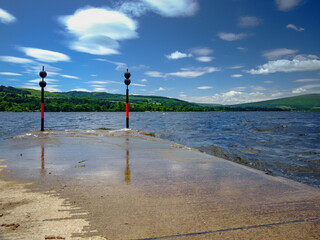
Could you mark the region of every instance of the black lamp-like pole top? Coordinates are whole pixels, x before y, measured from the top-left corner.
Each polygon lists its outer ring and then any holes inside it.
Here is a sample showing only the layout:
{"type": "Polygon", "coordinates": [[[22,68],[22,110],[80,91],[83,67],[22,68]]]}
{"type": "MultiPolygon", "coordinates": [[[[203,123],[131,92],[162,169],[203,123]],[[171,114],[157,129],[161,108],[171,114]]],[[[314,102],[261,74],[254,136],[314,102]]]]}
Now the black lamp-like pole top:
{"type": "Polygon", "coordinates": [[[128,86],[131,82],[131,80],[129,79],[131,75],[130,72],[129,73],[127,68],[127,73],[126,71],[124,75],[126,79],[125,78],[124,83],[128,86]]]}
{"type": "Polygon", "coordinates": [[[42,71],[39,72],[39,74],[42,79],[46,77],[47,75],[46,71],[44,71],[44,67],[43,65],[42,71]]]}
{"type": "Polygon", "coordinates": [[[39,72],[39,74],[42,79],[43,80],[39,82],[40,87],[44,88],[46,85],[46,81],[45,83],[44,79],[47,75],[46,71],[44,71],[44,67],[43,65],[42,71],[39,72]]]}

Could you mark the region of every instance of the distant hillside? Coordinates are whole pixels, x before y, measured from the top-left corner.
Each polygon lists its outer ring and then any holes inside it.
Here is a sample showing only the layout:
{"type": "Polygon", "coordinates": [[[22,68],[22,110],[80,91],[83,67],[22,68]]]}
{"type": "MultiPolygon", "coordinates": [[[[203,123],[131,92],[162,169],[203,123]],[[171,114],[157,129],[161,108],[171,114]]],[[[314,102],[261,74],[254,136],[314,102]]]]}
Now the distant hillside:
{"type": "Polygon", "coordinates": [[[304,95],[292,97],[278,99],[259,102],[241,104],[230,106],[228,107],[241,108],[254,108],[277,109],[293,111],[320,111],[320,94],[311,94],[307,95],[304,95]]]}
{"type": "MultiPolygon", "coordinates": [[[[97,112],[95,111],[104,112],[125,111],[126,107],[126,97],[125,95],[94,92],[86,92],[70,91],[72,92],[57,93],[45,92],[45,111],[50,112],[97,112]]],[[[39,111],[41,92],[42,91],[30,89],[19,89],[11,87],[0,86],[0,111],[5,111],[20,112],[39,111]]],[[[176,99],[154,96],[142,96],[130,95],[130,111],[209,111],[213,110],[212,108],[200,106],[196,104],[176,99]]]]}
{"type": "MultiPolygon", "coordinates": [[[[220,111],[320,111],[320,94],[305,95],[252,103],[225,106],[216,104],[201,104],[191,103],[177,99],[155,96],[148,96],[130,95],[130,111],[220,111]]],[[[45,111],[52,112],[104,112],[125,111],[126,103],[126,95],[95,92],[87,92],[71,91],[60,93],[45,92],[45,111]]],[[[39,111],[41,91],[30,89],[19,89],[11,87],[0,86],[0,111],[24,112],[39,111]]]]}

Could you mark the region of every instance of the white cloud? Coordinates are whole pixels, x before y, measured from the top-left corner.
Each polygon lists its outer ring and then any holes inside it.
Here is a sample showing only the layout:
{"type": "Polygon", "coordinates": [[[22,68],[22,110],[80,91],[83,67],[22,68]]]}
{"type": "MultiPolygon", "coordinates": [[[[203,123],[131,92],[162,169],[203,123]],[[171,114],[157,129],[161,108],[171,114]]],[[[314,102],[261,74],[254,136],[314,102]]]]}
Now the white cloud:
{"type": "Polygon", "coordinates": [[[265,51],[263,52],[263,56],[267,58],[269,60],[276,60],[280,58],[281,57],[290,55],[294,54],[298,52],[298,50],[283,48],[279,48],[277,49],[265,51]]]}
{"type": "Polygon", "coordinates": [[[199,86],[201,87],[197,87],[197,89],[201,90],[205,90],[213,88],[212,86],[199,86]]]}
{"type": "MultiPolygon", "coordinates": [[[[60,81],[56,79],[46,78],[45,80],[47,84],[57,82],[58,82],[60,81]]],[[[39,78],[31,80],[30,80],[27,82],[32,83],[39,83],[40,80],[41,82],[41,79],[39,78]]]]}
{"type": "Polygon", "coordinates": [[[320,79],[313,78],[311,79],[298,79],[293,82],[315,82],[320,81],[320,79]]]}
{"type": "Polygon", "coordinates": [[[148,82],[148,80],[146,79],[142,79],[141,82],[148,82]]]}
{"type": "Polygon", "coordinates": [[[218,104],[229,105],[238,104],[248,102],[254,102],[258,101],[267,100],[271,98],[267,98],[265,94],[260,92],[246,92],[239,90],[231,90],[223,93],[215,94],[212,96],[188,96],[184,94],[180,94],[180,99],[191,102],[202,103],[218,104]]]}
{"type": "Polygon", "coordinates": [[[146,13],[149,9],[143,2],[125,2],[121,4],[119,8],[119,11],[125,13],[126,15],[130,15],[136,17],[138,17],[146,13]]]}
{"type": "Polygon", "coordinates": [[[301,2],[301,0],[275,0],[275,2],[277,6],[278,10],[283,11],[289,11],[293,9],[294,7],[298,6],[301,2]]]}
{"type": "Polygon", "coordinates": [[[244,67],[243,65],[235,65],[228,68],[232,69],[240,69],[244,67]]]}
{"type": "Polygon", "coordinates": [[[240,33],[238,34],[232,33],[220,32],[219,34],[218,32],[218,37],[223,40],[228,41],[233,41],[240,40],[246,37],[248,35],[244,33],[240,33]]]}
{"type": "Polygon", "coordinates": [[[62,53],[46,50],[36,48],[24,47],[20,47],[18,48],[26,54],[26,55],[34,58],[38,60],[38,61],[49,62],[68,61],[70,61],[70,57],[62,53]]]}
{"type": "Polygon", "coordinates": [[[247,92],[231,90],[230,91],[212,96],[212,103],[216,103],[226,105],[238,104],[248,102],[254,102],[259,101],[266,100],[265,94],[262,93],[258,91],[252,92],[247,92]]]}
{"type": "Polygon", "coordinates": [[[199,56],[201,57],[197,57],[196,60],[202,62],[210,62],[215,58],[208,56],[199,56]]]}
{"type": "Polygon", "coordinates": [[[293,24],[288,24],[286,27],[286,28],[295,30],[296,31],[300,31],[298,32],[303,31],[305,30],[305,29],[301,27],[297,28],[299,27],[297,27],[293,24]]]}
{"type": "Polygon", "coordinates": [[[198,68],[182,68],[180,72],[175,72],[166,74],[166,76],[173,76],[187,78],[193,78],[201,76],[205,74],[211,73],[217,71],[219,71],[219,69],[214,67],[202,67],[198,68]]]}
{"type": "Polygon", "coordinates": [[[12,63],[23,64],[29,64],[34,63],[34,61],[29,59],[17,57],[9,56],[0,56],[0,61],[12,63]]]}
{"type": "Polygon", "coordinates": [[[298,94],[305,93],[307,90],[303,88],[299,88],[292,90],[293,95],[294,94],[298,94]]]}
{"type": "Polygon", "coordinates": [[[234,74],[230,76],[234,78],[239,78],[243,76],[242,74],[234,74]]]}
{"type": "Polygon", "coordinates": [[[309,71],[313,71],[320,70],[320,61],[319,61],[317,56],[313,55],[298,55],[293,58],[293,60],[280,60],[270,61],[267,63],[263,65],[258,66],[257,69],[252,69],[245,72],[252,74],[268,74],[278,72],[290,72],[309,71]]]}
{"type": "Polygon", "coordinates": [[[9,72],[0,72],[0,75],[11,76],[22,76],[22,74],[9,72]]]}
{"type": "Polygon", "coordinates": [[[126,71],[128,68],[127,64],[121,62],[117,62],[104,59],[97,58],[93,60],[99,61],[106,62],[116,65],[116,70],[119,71],[126,71]]]}
{"type": "Polygon", "coordinates": [[[121,40],[137,38],[138,34],[136,31],[138,23],[119,11],[110,10],[103,8],[97,8],[87,7],[89,8],[78,9],[73,15],[65,16],[59,18],[60,22],[64,25],[66,29],[76,40],[70,43],[70,48],[77,51],[98,55],[103,55],[118,54],[119,45],[118,41],[121,40]]]}
{"type": "Polygon", "coordinates": [[[5,24],[12,23],[16,21],[16,18],[12,15],[6,11],[4,9],[0,8],[0,22],[1,22],[5,24]]]}
{"type": "Polygon", "coordinates": [[[198,55],[205,56],[213,53],[214,51],[211,49],[207,47],[198,47],[190,49],[190,52],[196,55],[198,55]]]}
{"type": "Polygon", "coordinates": [[[305,85],[291,91],[293,92],[291,93],[298,94],[310,92],[320,92],[320,84],[312,84],[308,85],[305,85]],[[317,89],[319,90],[316,90],[317,89]]]}
{"type": "Polygon", "coordinates": [[[90,90],[82,88],[75,88],[77,89],[72,89],[68,91],[73,91],[86,92],[92,92],[90,90]]]}
{"type": "Polygon", "coordinates": [[[237,50],[242,51],[240,52],[244,52],[248,50],[247,49],[243,47],[237,47],[237,50]]]}
{"type": "Polygon", "coordinates": [[[243,17],[239,17],[238,21],[238,25],[241,27],[254,27],[259,25],[260,23],[260,19],[256,17],[250,16],[241,16],[243,17]]]}
{"type": "Polygon", "coordinates": [[[63,78],[76,79],[81,79],[79,77],[70,75],[61,74],[60,76],[65,77],[63,78]]]}
{"type": "Polygon", "coordinates": [[[106,80],[104,81],[89,81],[89,83],[102,85],[111,84],[123,84],[123,82],[122,81],[116,82],[118,81],[112,81],[106,80]]]}
{"type": "Polygon", "coordinates": [[[164,77],[164,74],[160,72],[154,71],[149,71],[144,73],[146,74],[146,75],[150,77],[155,77],[160,78],[164,77]]]}
{"type": "Polygon", "coordinates": [[[148,8],[161,15],[167,17],[168,17],[191,16],[195,14],[199,8],[198,2],[194,0],[174,0],[176,1],[168,0],[142,0],[142,2],[144,2],[148,8]]]}
{"type": "Polygon", "coordinates": [[[155,91],[166,91],[166,89],[162,87],[158,87],[160,88],[155,91]]]}
{"type": "MultiPolygon", "coordinates": [[[[45,87],[45,91],[52,92],[62,92],[61,89],[57,88],[60,86],[58,85],[48,85],[45,87]]],[[[33,85],[33,83],[27,83],[22,87],[25,88],[33,89],[37,90],[41,90],[40,86],[37,84],[38,85],[33,85]]]]}
{"type": "Polygon", "coordinates": [[[155,77],[166,78],[170,76],[173,76],[185,78],[193,78],[201,76],[205,74],[211,73],[213,72],[220,71],[220,69],[213,67],[200,67],[198,68],[183,68],[179,69],[182,70],[177,72],[167,73],[165,74],[160,72],[154,71],[146,72],[145,74],[151,77],[155,77]]]}
{"type": "Polygon", "coordinates": [[[274,82],[272,81],[264,81],[264,83],[270,84],[274,82]]]}
{"type": "Polygon", "coordinates": [[[175,60],[185,58],[192,57],[192,54],[188,54],[179,52],[180,51],[176,51],[170,54],[171,55],[166,55],[166,57],[170,60],[175,60]]]}
{"type": "Polygon", "coordinates": [[[132,86],[143,87],[147,86],[145,84],[131,83],[132,86]]]}
{"type": "Polygon", "coordinates": [[[94,88],[93,92],[107,92],[108,90],[106,88],[98,87],[96,88],[94,88]]]}

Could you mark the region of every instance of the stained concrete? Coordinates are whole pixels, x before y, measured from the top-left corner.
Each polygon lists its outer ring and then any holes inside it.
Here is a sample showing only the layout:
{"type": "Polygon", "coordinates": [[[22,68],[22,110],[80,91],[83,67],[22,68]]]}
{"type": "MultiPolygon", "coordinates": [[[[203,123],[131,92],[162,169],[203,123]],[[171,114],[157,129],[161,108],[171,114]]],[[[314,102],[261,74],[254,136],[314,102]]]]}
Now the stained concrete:
{"type": "Polygon", "coordinates": [[[2,209],[0,220],[0,236],[24,239],[26,233],[34,233],[33,239],[43,239],[50,236],[71,239],[320,239],[320,190],[284,178],[271,176],[259,171],[240,165],[167,141],[162,140],[133,131],[118,130],[116,131],[58,131],[32,132],[4,141],[0,148],[1,165],[5,166],[1,174],[4,191],[9,195],[0,197],[2,209]],[[36,199],[46,199],[47,203],[46,216],[43,212],[43,206],[27,216],[17,214],[16,209],[33,206],[35,210],[39,204],[30,194],[37,194],[36,199]],[[10,223],[20,224],[15,230],[1,225],[10,223]],[[53,224],[50,231],[45,231],[48,222],[57,224],[56,233],[53,224]],[[15,196],[15,192],[23,192],[24,195],[15,196]],[[67,214],[59,217],[58,212],[67,214]],[[12,187],[15,191],[6,191],[12,187]]]}

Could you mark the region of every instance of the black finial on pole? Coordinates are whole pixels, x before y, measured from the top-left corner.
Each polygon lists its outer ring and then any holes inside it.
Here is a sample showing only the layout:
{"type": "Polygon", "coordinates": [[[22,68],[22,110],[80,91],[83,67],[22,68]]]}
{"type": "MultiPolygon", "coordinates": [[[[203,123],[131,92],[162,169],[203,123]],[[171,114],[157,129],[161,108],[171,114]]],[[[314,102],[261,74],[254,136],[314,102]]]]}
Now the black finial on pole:
{"type": "Polygon", "coordinates": [[[44,131],[44,89],[46,86],[46,81],[45,83],[44,79],[47,75],[47,74],[44,70],[44,65],[42,68],[42,71],[39,72],[39,74],[42,79],[39,83],[39,84],[41,88],[41,131],[44,131]]]}
{"type": "Polygon", "coordinates": [[[131,75],[128,71],[128,68],[124,75],[126,79],[124,80],[124,84],[125,83],[127,87],[126,92],[126,128],[129,128],[129,91],[128,86],[130,85],[131,81],[130,79],[129,79],[131,75]]]}

